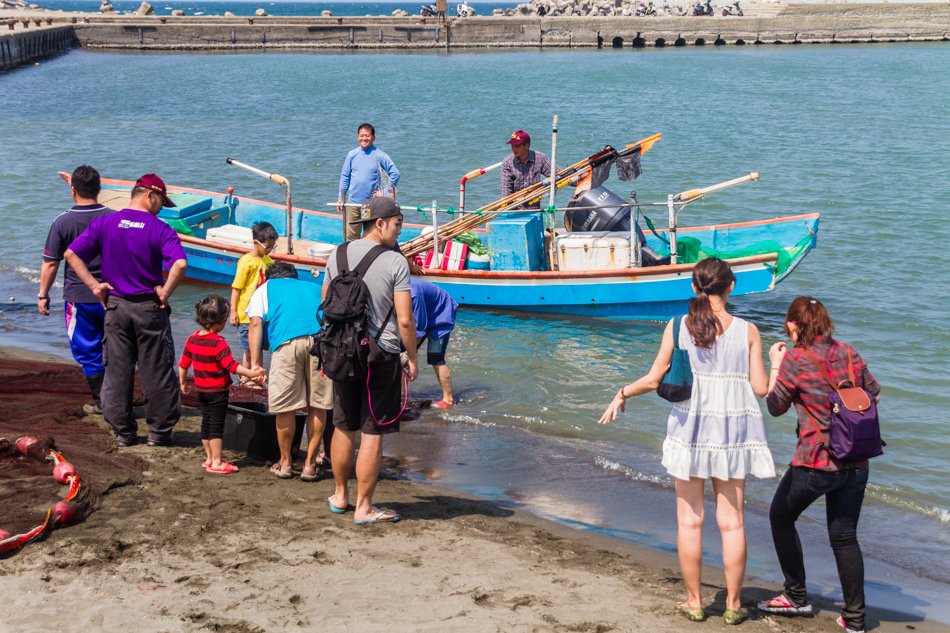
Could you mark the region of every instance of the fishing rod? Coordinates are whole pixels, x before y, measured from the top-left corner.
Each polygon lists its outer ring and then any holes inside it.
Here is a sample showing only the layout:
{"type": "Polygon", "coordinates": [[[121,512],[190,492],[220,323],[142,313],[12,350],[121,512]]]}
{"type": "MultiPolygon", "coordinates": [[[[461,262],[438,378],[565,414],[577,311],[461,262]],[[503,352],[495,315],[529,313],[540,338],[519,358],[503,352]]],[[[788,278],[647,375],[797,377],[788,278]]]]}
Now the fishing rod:
{"type": "Polygon", "coordinates": [[[226,158],[226,163],[246,170],[257,175],[277,183],[285,193],[286,205],[286,228],[287,250],[288,254],[293,255],[293,234],[291,188],[289,179],[277,173],[270,173],[260,169],[230,158],[226,158]]]}
{"type": "MultiPolygon", "coordinates": [[[[662,137],[659,133],[627,145],[619,151],[608,145],[602,150],[576,163],[558,171],[551,177],[482,207],[474,213],[450,222],[443,227],[443,235],[455,236],[478,227],[494,219],[499,215],[526,204],[533,204],[540,201],[552,183],[555,188],[576,184],[589,176],[593,168],[607,161],[627,156],[637,151],[646,152],[662,137]]],[[[433,239],[427,235],[413,238],[400,247],[408,255],[415,255],[431,249],[433,239]]],[[[522,208],[515,212],[526,212],[522,208]]]]}
{"type": "MultiPolygon", "coordinates": [[[[533,204],[542,198],[551,181],[543,180],[482,207],[474,213],[450,222],[443,227],[443,234],[454,236],[473,229],[494,219],[501,213],[526,204],[533,204]]],[[[618,154],[612,147],[608,146],[599,152],[557,172],[552,178],[556,187],[562,187],[587,175],[592,166],[618,154]]],[[[429,235],[421,235],[400,246],[407,256],[419,254],[432,248],[433,237],[429,235]]],[[[637,143],[630,144],[622,151],[628,151],[643,143],[650,141],[650,145],[661,136],[656,135],[637,143]]]]}

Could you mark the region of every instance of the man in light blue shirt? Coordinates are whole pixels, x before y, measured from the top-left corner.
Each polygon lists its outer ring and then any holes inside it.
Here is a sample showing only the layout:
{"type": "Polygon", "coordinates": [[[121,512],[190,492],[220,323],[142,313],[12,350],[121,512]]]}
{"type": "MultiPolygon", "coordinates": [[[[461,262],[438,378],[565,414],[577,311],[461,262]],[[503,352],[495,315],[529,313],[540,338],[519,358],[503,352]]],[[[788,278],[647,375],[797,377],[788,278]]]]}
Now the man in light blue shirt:
{"type": "Polygon", "coordinates": [[[359,239],[362,225],[359,221],[360,207],[342,207],[344,201],[361,205],[372,197],[381,193],[394,198],[400,174],[394,163],[387,154],[375,146],[375,129],[370,123],[362,123],[358,129],[358,137],[359,147],[353,149],[347,155],[342,168],[339,188],[338,211],[342,213],[346,209],[345,217],[346,221],[345,240],[359,239]],[[389,177],[389,185],[381,188],[381,171],[385,171],[389,177]]]}

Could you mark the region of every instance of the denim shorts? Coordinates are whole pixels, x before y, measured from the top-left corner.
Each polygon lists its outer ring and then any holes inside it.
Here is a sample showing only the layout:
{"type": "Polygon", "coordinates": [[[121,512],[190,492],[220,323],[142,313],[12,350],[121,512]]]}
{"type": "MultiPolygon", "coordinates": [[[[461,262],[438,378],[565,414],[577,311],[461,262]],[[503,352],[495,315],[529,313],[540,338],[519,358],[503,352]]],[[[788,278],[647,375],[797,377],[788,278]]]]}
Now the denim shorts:
{"type": "MultiPolygon", "coordinates": [[[[249,350],[249,324],[242,323],[238,325],[239,338],[242,350],[249,350]]],[[[266,326],[262,326],[262,350],[269,350],[269,343],[267,330],[266,326]]]]}
{"type": "Polygon", "coordinates": [[[427,341],[427,363],[433,366],[446,364],[445,357],[446,352],[451,332],[449,332],[441,337],[434,337],[424,336],[418,341],[420,346],[423,341],[427,341]]]}

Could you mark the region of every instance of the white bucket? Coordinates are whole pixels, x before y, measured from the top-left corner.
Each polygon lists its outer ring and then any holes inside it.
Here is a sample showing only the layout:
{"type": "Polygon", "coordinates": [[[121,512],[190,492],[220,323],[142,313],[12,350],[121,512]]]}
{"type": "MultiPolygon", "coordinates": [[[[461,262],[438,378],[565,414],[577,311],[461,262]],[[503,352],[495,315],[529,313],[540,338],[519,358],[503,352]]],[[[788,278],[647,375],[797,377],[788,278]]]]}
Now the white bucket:
{"type": "Polygon", "coordinates": [[[326,259],[331,253],[336,246],[335,244],[319,242],[314,242],[308,246],[308,257],[315,258],[326,259]]]}

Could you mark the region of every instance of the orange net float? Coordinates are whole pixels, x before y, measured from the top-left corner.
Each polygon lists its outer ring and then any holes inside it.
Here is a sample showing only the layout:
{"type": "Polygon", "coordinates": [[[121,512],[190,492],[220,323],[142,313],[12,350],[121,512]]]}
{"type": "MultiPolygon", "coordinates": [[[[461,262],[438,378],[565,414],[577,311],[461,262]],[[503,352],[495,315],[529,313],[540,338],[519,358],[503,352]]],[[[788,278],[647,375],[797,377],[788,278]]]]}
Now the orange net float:
{"type": "MultiPolygon", "coordinates": [[[[54,528],[68,525],[74,522],[78,515],[77,507],[72,502],[81,491],[81,479],[74,465],[67,461],[64,456],[51,447],[43,460],[53,462],[53,476],[57,482],[68,486],[66,496],[47,510],[43,522],[30,530],[20,534],[13,535],[0,528],[0,553],[9,552],[22,547],[28,543],[41,537],[54,528]]],[[[41,441],[34,436],[24,436],[16,440],[15,444],[17,452],[24,456],[40,459],[37,449],[30,450],[41,441]]]]}

